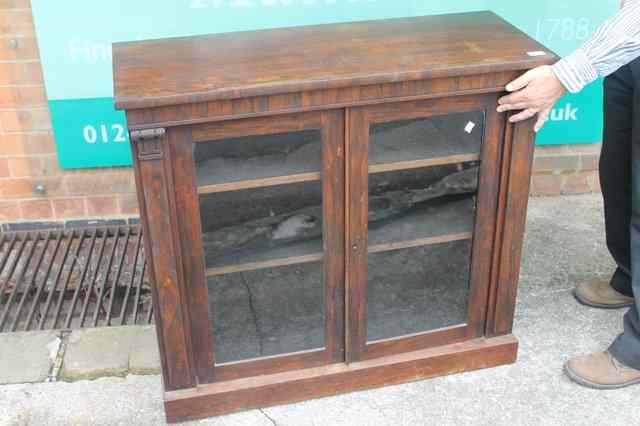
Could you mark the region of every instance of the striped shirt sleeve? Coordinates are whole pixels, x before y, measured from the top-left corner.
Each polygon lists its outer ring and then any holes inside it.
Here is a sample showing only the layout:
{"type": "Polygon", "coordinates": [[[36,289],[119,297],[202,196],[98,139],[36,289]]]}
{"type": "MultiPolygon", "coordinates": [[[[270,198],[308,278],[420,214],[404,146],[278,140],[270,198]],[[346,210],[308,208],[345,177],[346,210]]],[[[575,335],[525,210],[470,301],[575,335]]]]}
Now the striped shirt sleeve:
{"type": "Polygon", "coordinates": [[[598,28],[592,37],[585,44],[569,55],[557,62],[552,68],[567,90],[573,93],[578,93],[585,86],[597,78],[606,76],[640,56],[640,0],[627,0],[622,9],[614,16],[598,28]]]}

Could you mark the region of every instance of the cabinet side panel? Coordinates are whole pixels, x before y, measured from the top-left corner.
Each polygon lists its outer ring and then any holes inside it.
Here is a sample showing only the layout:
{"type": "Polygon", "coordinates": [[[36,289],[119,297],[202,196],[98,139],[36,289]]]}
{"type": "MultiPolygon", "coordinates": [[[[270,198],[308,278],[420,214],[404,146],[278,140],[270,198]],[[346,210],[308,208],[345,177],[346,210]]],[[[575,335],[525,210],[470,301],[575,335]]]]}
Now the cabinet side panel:
{"type": "Polygon", "coordinates": [[[135,162],[137,188],[142,222],[144,231],[146,260],[150,266],[155,317],[163,374],[165,391],[196,386],[189,351],[187,324],[179,284],[179,269],[177,247],[171,219],[172,210],[170,200],[171,183],[168,153],[165,136],[132,143],[135,162]]]}
{"type": "Polygon", "coordinates": [[[490,303],[489,316],[487,324],[487,336],[509,334],[512,330],[520,268],[521,255],[526,219],[534,145],[533,120],[513,125],[508,123],[505,130],[505,153],[510,154],[505,156],[503,161],[507,162],[503,168],[503,174],[501,192],[501,199],[502,203],[499,207],[499,222],[502,215],[503,219],[501,228],[498,232],[499,238],[496,242],[495,253],[499,258],[496,264],[494,289],[490,303]]]}

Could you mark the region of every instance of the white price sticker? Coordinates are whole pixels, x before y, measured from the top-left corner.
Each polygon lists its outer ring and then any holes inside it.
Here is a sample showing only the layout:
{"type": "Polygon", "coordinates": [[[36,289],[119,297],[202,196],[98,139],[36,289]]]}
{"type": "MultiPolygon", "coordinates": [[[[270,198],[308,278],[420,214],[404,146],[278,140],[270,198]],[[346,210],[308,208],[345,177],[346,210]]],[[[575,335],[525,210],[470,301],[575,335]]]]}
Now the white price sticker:
{"type": "Polygon", "coordinates": [[[471,133],[475,127],[475,123],[471,121],[469,121],[465,127],[464,129],[466,133],[471,134],[471,133]]]}

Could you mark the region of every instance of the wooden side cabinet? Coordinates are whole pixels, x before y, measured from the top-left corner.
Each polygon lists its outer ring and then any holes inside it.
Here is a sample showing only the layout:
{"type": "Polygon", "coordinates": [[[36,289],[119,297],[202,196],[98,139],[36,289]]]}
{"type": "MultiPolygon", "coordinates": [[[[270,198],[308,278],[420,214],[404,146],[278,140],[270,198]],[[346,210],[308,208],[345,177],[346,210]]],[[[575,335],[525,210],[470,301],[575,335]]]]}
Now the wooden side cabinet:
{"type": "Polygon", "coordinates": [[[511,335],[534,140],[531,121],[513,126],[495,108],[506,83],[532,67],[554,62],[558,57],[492,13],[476,13],[325,25],[117,44],[113,47],[116,107],[127,111],[147,258],[154,286],[153,296],[168,421],[177,421],[323,396],[514,362],[518,341],[511,335]]]}

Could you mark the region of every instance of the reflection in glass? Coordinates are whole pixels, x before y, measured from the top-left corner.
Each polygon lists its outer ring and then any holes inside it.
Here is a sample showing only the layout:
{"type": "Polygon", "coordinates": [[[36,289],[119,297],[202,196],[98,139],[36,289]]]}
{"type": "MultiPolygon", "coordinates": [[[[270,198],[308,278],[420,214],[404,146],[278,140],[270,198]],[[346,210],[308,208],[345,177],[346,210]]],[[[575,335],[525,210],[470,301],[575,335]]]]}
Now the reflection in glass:
{"type": "Polygon", "coordinates": [[[316,262],[282,267],[263,269],[209,277],[208,281],[209,301],[213,327],[215,360],[217,364],[222,363],[320,348],[324,347],[324,303],[322,269],[322,262],[316,262]]]}
{"type": "Polygon", "coordinates": [[[369,164],[373,165],[405,161],[420,160],[464,154],[479,154],[484,130],[484,112],[459,113],[433,117],[412,119],[372,124],[370,128],[369,159],[369,164]]]}
{"type": "Polygon", "coordinates": [[[470,162],[458,164],[372,174],[369,175],[369,246],[430,238],[445,235],[458,234],[472,231],[475,214],[476,195],[478,183],[478,162],[470,162]]]}
{"type": "Polygon", "coordinates": [[[471,251],[471,239],[445,243],[368,254],[367,321],[367,340],[370,341],[428,331],[459,324],[464,324],[467,320],[467,304],[469,289],[469,274],[471,251]]]}
{"type": "Polygon", "coordinates": [[[367,306],[367,341],[428,331],[447,326],[466,322],[466,306],[468,297],[471,240],[474,223],[479,170],[477,162],[465,163],[383,173],[369,174],[369,204],[367,306]]]}
{"type": "Polygon", "coordinates": [[[322,189],[320,181],[312,181],[244,190],[199,195],[206,266],[209,268],[286,258],[292,256],[318,254],[322,252],[322,189]]]}
{"type": "MultiPolygon", "coordinates": [[[[322,187],[319,179],[271,186],[218,191],[200,193],[199,198],[211,323],[216,364],[322,348],[324,344],[324,315],[322,187]]],[[[246,137],[215,141],[194,143],[194,155],[198,184],[216,184],[320,171],[320,130],[246,137]]]]}
{"type": "Polygon", "coordinates": [[[371,341],[430,331],[444,327],[466,323],[473,228],[475,220],[479,172],[479,163],[484,123],[484,112],[474,112],[373,124],[370,129],[370,165],[385,165],[463,155],[468,156],[464,162],[400,170],[391,167],[374,170],[369,175],[367,305],[367,340],[371,341]]]}
{"type": "Polygon", "coordinates": [[[307,130],[302,131],[265,135],[249,136],[204,142],[193,143],[193,150],[198,186],[224,183],[319,171],[321,163],[321,130],[307,130]]]}

